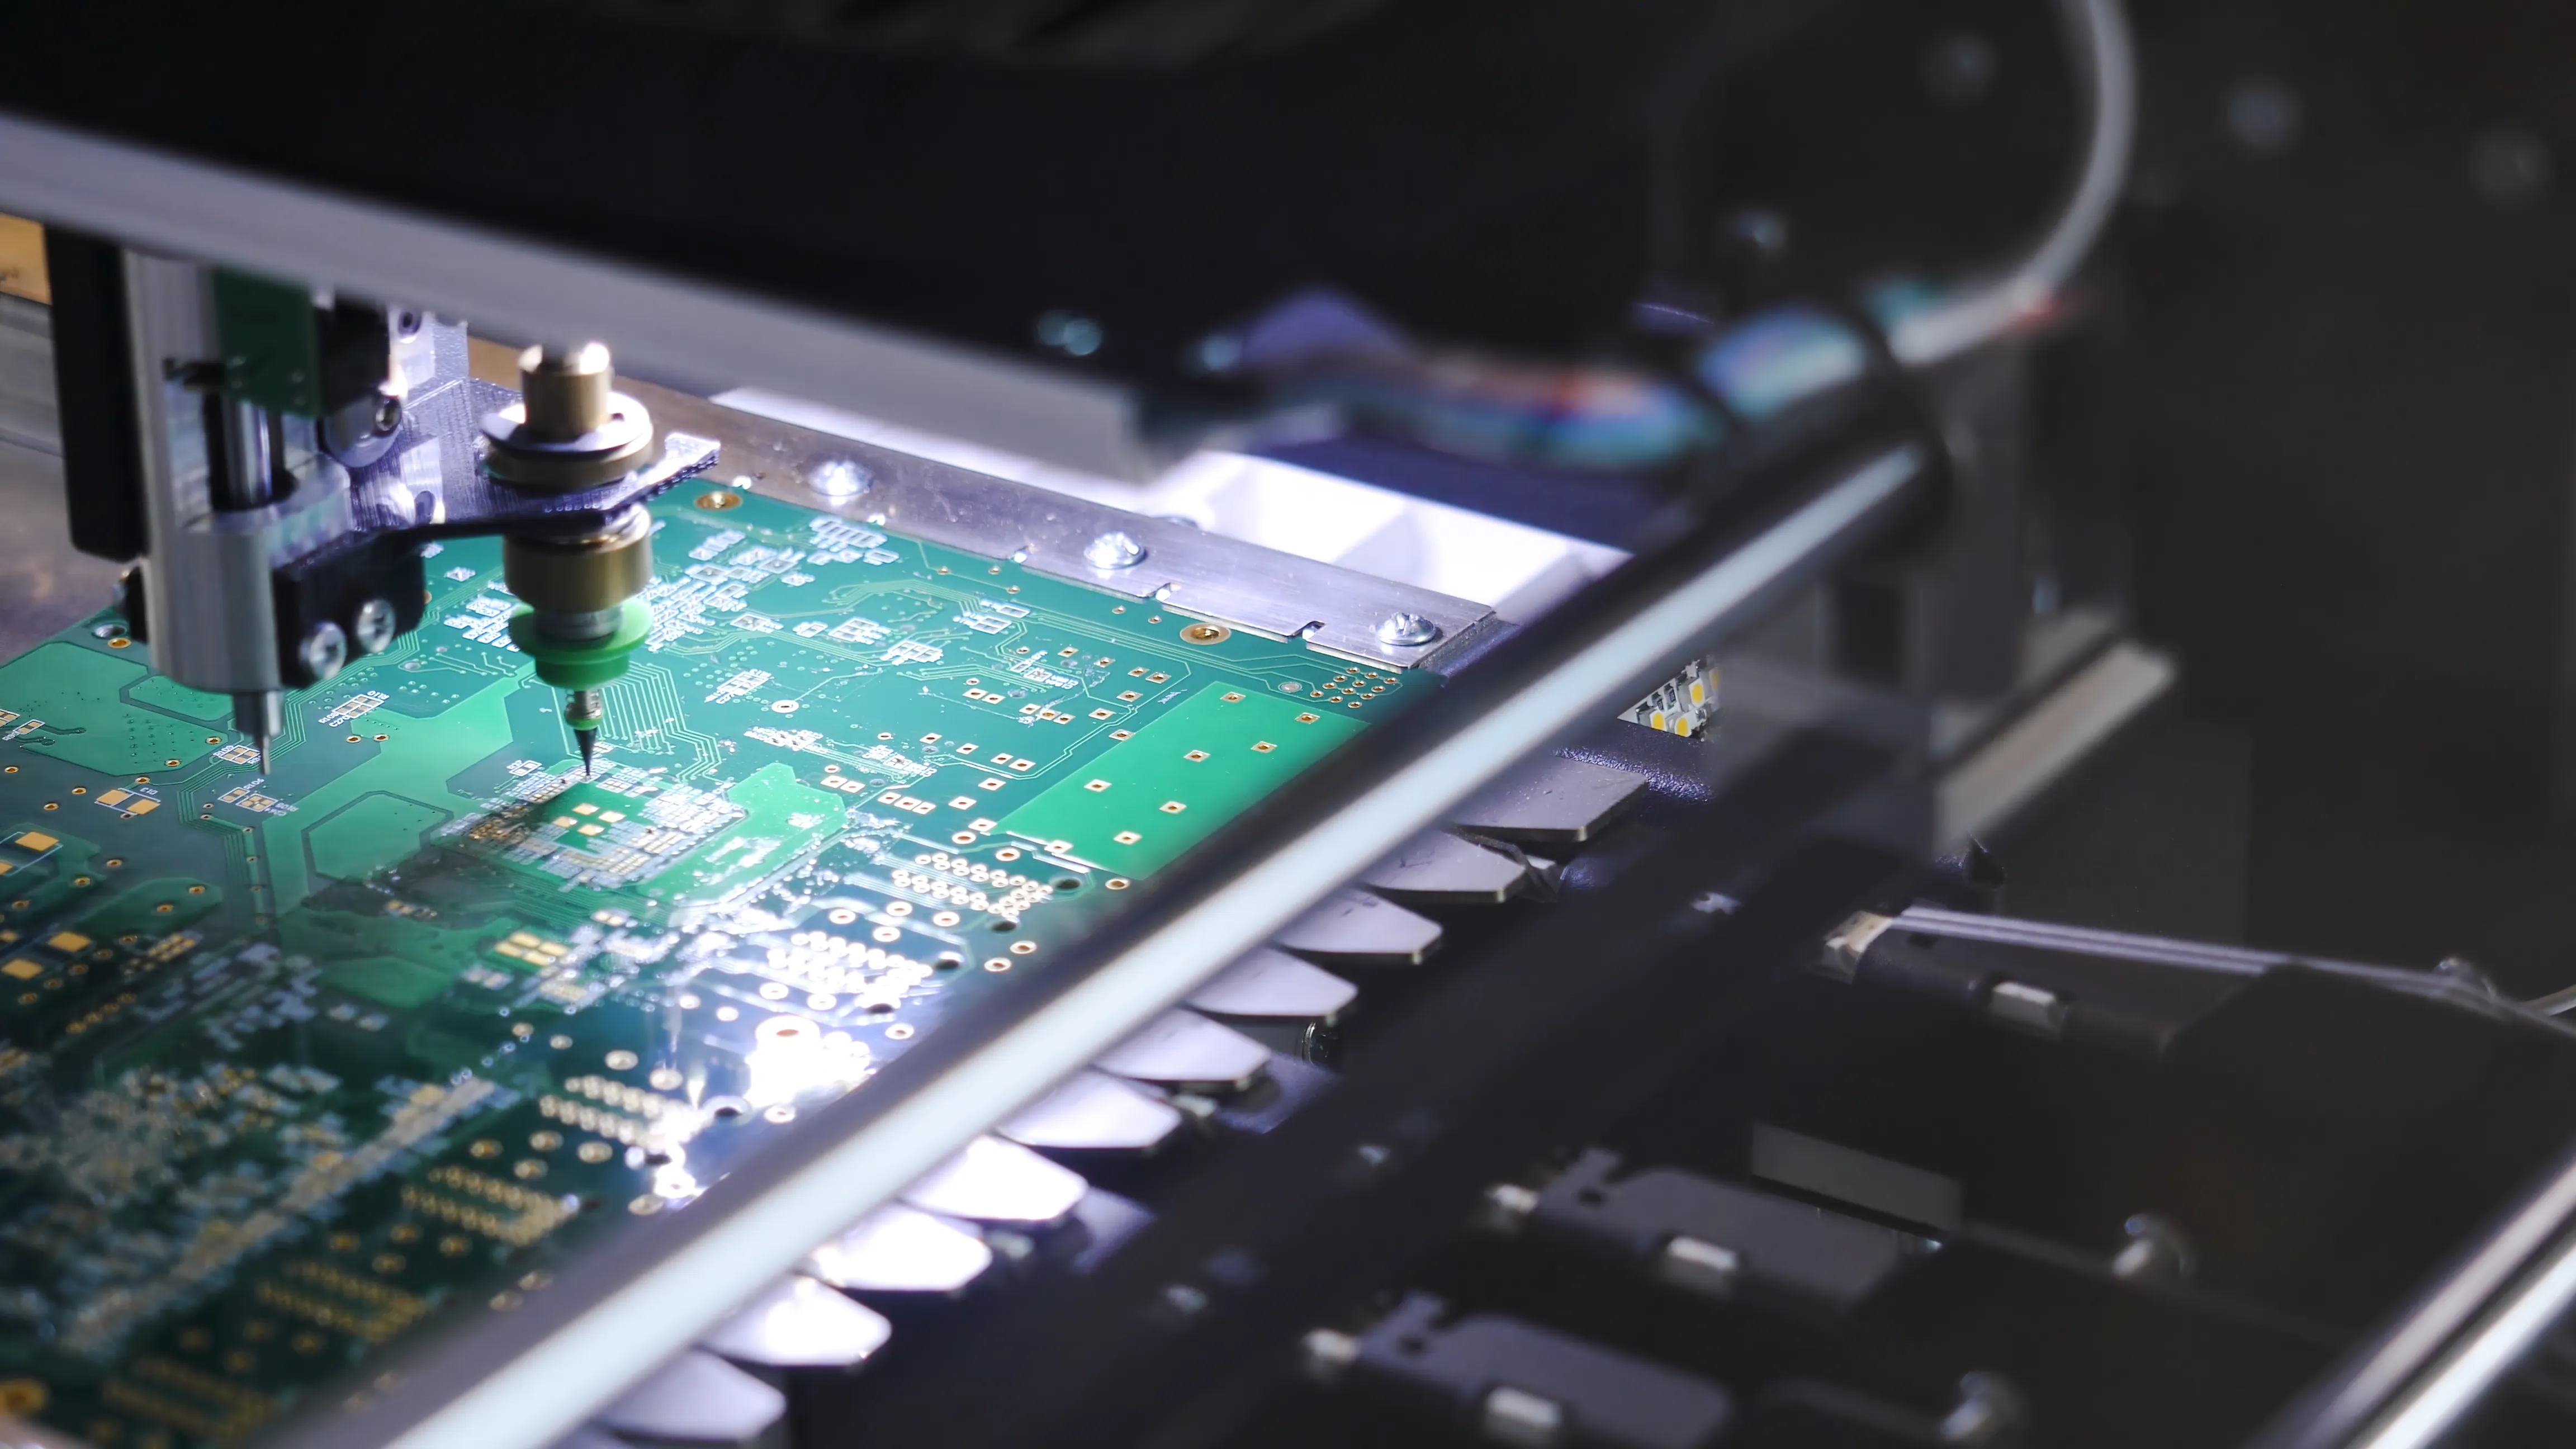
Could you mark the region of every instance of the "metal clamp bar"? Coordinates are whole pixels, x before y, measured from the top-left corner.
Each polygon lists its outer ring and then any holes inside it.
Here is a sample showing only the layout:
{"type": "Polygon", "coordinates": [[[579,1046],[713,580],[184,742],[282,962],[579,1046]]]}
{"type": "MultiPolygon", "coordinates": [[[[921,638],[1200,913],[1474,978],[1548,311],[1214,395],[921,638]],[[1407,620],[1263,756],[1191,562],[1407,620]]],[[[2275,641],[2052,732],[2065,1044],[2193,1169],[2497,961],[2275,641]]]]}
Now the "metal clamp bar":
{"type": "Polygon", "coordinates": [[[728,472],[761,471],[765,490],[788,477],[802,487],[790,499],[901,534],[996,558],[1012,558],[1040,573],[1283,638],[1298,638],[1333,653],[1369,663],[1435,669],[1471,650],[1495,616],[1485,605],[1141,514],[739,412],[668,390],[628,382],[667,427],[722,439],[728,472]],[[1398,618],[1414,621],[1410,633],[1382,627],[1398,618]]]}

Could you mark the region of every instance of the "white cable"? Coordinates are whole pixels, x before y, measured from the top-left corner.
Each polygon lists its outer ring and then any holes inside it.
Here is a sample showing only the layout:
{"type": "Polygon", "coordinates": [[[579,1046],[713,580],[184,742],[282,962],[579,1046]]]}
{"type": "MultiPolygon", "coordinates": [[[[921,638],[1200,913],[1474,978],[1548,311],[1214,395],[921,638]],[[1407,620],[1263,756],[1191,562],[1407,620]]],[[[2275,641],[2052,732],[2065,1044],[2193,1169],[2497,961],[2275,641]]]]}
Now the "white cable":
{"type": "Polygon", "coordinates": [[[1905,365],[1918,368],[1936,365],[2002,336],[2048,310],[2098,238],[2125,183],[2136,126],[2137,100],[2135,58],[2122,0],[2057,0],[2081,99],[2087,103],[2089,127],[2083,162],[2073,193],[2052,227],[2016,266],[1991,281],[1970,284],[1924,310],[1889,326],[1890,352],[1905,365]]]}

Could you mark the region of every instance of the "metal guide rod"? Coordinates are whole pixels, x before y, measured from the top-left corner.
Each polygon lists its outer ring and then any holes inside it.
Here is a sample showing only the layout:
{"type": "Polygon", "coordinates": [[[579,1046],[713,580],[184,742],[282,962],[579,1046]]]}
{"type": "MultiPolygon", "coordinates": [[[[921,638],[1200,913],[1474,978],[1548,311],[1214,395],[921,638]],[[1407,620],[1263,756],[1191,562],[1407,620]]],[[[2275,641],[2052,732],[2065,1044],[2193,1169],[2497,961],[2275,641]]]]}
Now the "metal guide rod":
{"type": "Polygon", "coordinates": [[[2422,1294],[2404,1306],[2380,1333],[2347,1356],[2338,1371],[2295,1401],[2254,1440],[2248,1449],[2419,1449],[2440,1440],[2576,1303],[2576,1148],[2552,1162],[2546,1173],[2422,1294]]]}
{"type": "MultiPolygon", "coordinates": [[[[620,1242],[571,1262],[549,1290],[433,1342],[346,1402],[315,1405],[277,1438],[292,1449],[534,1449],[558,1439],[827,1240],[973,1138],[1028,1105],[1361,869],[1435,822],[1513,764],[1599,717],[1868,538],[1900,513],[1926,474],[1924,450],[1910,443],[1878,453],[1722,550],[1707,530],[1636,560],[1527,636],[1510,663],[1498,658],[1346,758],[1319,766],[1331,784],[1275,801],[1258,849],[1232,867],[1220,853],[1179,869],[1131,915],[1108,923],[1087,963],[1031,982],[957,1021],[716,1183],[687,1211],[633,1222],[620,1242]]],[[[1254,838],[1234,827],[1219,842],[1254,838]]]]}

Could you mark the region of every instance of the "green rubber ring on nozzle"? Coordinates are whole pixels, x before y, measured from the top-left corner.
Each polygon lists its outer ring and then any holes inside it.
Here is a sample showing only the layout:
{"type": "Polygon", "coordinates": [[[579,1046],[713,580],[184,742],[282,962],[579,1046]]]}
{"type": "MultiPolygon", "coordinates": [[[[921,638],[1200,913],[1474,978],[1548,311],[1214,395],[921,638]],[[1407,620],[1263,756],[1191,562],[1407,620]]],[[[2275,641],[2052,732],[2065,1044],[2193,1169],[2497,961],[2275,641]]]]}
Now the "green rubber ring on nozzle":
{"type": "Polygon", "coordinates": [[[543,683],[566,690],[598,688],[623,676],[630,657],[647,639],[651,625],[650,609],[639,599],[630,599],[622,605],[619,625],[608,636],[590,641],[570,642],[541,636],[534,626],[534,610],[522,604],[510,618],[510,636],[515,646],[533,661],[535,676],[543,683]]]}

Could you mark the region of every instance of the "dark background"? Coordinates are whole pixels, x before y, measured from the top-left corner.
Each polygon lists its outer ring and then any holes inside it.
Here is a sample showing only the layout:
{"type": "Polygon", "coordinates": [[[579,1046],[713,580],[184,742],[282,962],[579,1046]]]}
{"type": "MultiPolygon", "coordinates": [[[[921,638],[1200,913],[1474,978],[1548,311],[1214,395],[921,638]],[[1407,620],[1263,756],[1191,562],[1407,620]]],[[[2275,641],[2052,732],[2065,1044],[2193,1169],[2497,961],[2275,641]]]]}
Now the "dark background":
{"type": "Polygon", "coordinates": [[[2571,259],[2576,259],[2576,9],[2514,0],[2457,4],[2142,4],[2137,12],[2146,82],[2141,154],[2106,281],[2104,332],[2131,399],[2124,427],[2138,626],[2183,659],[2190,706],[2005,844],[2019,911],[2109,925],[2222,933],[2265,944],[2413,964],[2464,953],[2521,995],[2576,983],[2568,788],[2570,403],[2571,259]],[[2264,92],[2289,99],[2296,118],[2284,136],[2246,122],[2264,92]]]}

